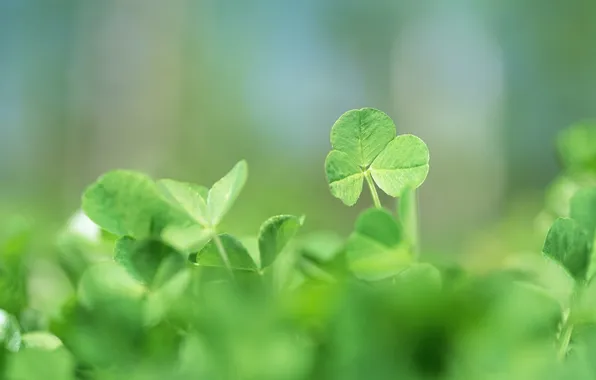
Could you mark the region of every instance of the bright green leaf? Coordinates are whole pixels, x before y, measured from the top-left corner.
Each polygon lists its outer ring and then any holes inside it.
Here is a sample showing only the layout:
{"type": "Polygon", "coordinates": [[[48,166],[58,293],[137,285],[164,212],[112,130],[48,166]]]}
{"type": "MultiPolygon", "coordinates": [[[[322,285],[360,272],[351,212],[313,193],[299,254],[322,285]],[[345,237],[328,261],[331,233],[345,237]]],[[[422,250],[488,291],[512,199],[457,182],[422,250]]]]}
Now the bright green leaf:
{"type": "Polygon", "coordinates": [[[82,207],[87,216],[102,228],[113,234],[120,236],[131,236],[137,238],[142,238],[158,235],[164,227],[170,224],[181,224],[188,223],[188,219],[183,213],[172,207],[162,198],[155,183],[150,178],[143,174],[130,171],[119,171],[110,172],[101,177],[85,191],[82,201],[82,207]]]}
{"type": "Polygon", "coordinates": [[[242,160],[235,165],[231,171],[213,185],[208,194],[207,202],[209,213],[211,220],[211,226],[217,226],[221,221],[224,216],[229,210],[239,195],[246,182],[248,174],[248,169],[246,161],[242,160]]]}
{"type": "Polygon", "coordinates": [[[439,291],[442,286],[442,277],[440,271],[432,265],[427,263],[412,263],[396,276],[397,284],[409,285],[414,286],[418,289],[422,288],[426,290],[435,291],[439,291]]]}
{"type": "Polygon", "coordinates": [[[162,179],[157,182],[157,186],[166,199],[183,210],[198,223],[204,226],[209,226],[211,219],[208,209],[207,204],[208,189],[202,186],[190,183],[180,182],[168,179],[162,179]]]}
{"type": "Polygon", "coordinates": [[[558,218],[551,227],[547,235],[543,249],[543,253],[563,266],[576,280],[581,281],[585,280],[586,275],[589,263],[590,247],[588,236],[584,230],[575,220],[566,218],[558,218]]]}
{"type": "Polygon", "coordinates": [[[364,174],[359,166],[345,153],[336,150],[332,150],[327,157],[325,163],[326,173],[332,195],[341,200],[348,206],[354,205],[357,201],[362,191],[364,178],[364,174]]]}
{"type": "Polygon", "coordinates": [[[357,220],[355,230],[349,239],[346,247],[348,264],[352,272],[359,278],[372,281],[388,278],[400,273],[406,266],[412,262],[412,257],[408,246],[403,240],[401,227],[389,212],[382,209],[369,209],[362,213],[357,220]]]}
{"type": "Polygon", "coordinates": [[[269,219],[260,227],[259,238],[260,264],[262,270],[271,265],[287,244],[294,236],[302,225],[303,219],[290,215],[275,216],[269,219]]]}
{"type": "Polygon", "coordinates": [[[10,351],[14,352],[18,351],[21,346],[22,338],[19,324],[16,318],[12,315],[1,309],[0,310],[0,344],[5,348],[10,351]]]}
{"type": "MultiPolygon", "coordinates": [[[[237,270],[244,270],[255,271],[257,268],[255,263],[246,249],[239,240],[227,234],[220,234],[219,238],[230,262],[232,269],[237,270]]],[[[196,256],[196,263],[201,266],[212,267],[225,267],[216,243],[213,238],[207,245],[200,250],[196,256]]]]}
{"type": "Polygon", "coordinates": [[[392,140],[386,147],[376,158],[370,166],[370,172],[376,184],[386,193],[394,197],[399,197],[406,188],[414,189],[418,188],[425,180],[429,170],[429,152],[425,143],[418,137],[411,135],[401,135],[392,140]]]}
{"type": "Polygon", "coordinates": [[[187,253],[187,254],[198,251],[201,248],[208,242],[212,235],[211,230],[206,229],[196,223],[195,225],[185,226],[178,226],[174,225],[166,227],[162,232],[161,237],[163,241],[181,252],[187,253]]]}
{"type": "Polygon", "coordinates": [[[364,108],[356,110],[352,110],[345,113],[339,118],[333,126],[331,132],[331,144],[333,149],[345,153],[361,167],[365,168],[372,163],[375,158],[395,136],[395,125],[389,116],[379,110],[371,108],[364,108]]]}
{"type": "Polygon", "coordinates": [[[75,379],[75,374],[76,362],[70,353],[63,346],[53,350],[48,350],[40,348],[26,348],[17,353],[13,356],[11,356],[7,364],[6,375],[6,379],[25,380],[37,380],[42,379],[55,380],[68,380],[75,379]]]}
{"type": "Polygon", "coordinates": [[[22,339],[23,347],[28,348],[35,348],[47,350],[54,350],[58,348],[64,346],[62,342],[59,338],[52,334],[44,331],[36,331],[23,334],[22,339]]]}
{"type": "Polygon", "coordinates": [[[92,266],[84,272],[79,282],[77,292],[78,298],[82,305],[90,309],[100,309],[104,306],[122,302],[131,303],[140,301],[142,297],[146,294],[147,289],[138,281],[133,278],[124,267],[117,263],[113,262],[104,262],[92,266]]]}

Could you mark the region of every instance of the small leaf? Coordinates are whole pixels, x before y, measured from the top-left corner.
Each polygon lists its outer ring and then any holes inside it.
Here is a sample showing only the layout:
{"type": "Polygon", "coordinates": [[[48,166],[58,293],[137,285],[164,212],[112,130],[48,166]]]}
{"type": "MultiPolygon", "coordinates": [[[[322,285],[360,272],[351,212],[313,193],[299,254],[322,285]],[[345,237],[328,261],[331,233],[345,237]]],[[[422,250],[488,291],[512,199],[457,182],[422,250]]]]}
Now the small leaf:
{"type": "Polygon", "coordinates": [[[432,265],[427,263],[412,263],[396,276],[397,284],[409,285],[416,286],[417,289],[422,289],[435,292],[440,290],[442,286],[442,277],[440,271],[432,265]]]}
{"type": "Polygon", "coordinates": [[[570,204],[570,214],[571,218],[578,222],[585,230],[591,242],[593,240],[596,229],[596,188],[584,188],[586,189],[581,189],[576,192],[571,199],[570,204]]]}
{"type": "Polygon", "coordinates": [[[147,285],[152,286],[158,270],[164,261],[172,259],[177,262],[177,266],[180,270],[184,266],[185,260],[178,252],[171,247],[157,240],[145,240],[139,241],[129,237],[124,237],[117,241],[115,247],[115,261],[122,265],[134,278],[147,285]]]}
{"type": "Polygon", "coordinates": [[[91,266],[87,269],[82,276],[77,289],[77,297],[82,305],[90,309],[95,309],[100,310],[105,306],[124,302],[132,306],[134,302],[139,302],[146,293],[146,288],[132,277],[124,267],[117,263],[113,262],[105,262],[91,266]]]}
{"type": "MultiPolygon", "coordinates": [[[[230,235],[226,234],[221,234],[219,237],[230,262],[232,269],[239,270],[244,270],[255,271],[257,268],[255,263],[252,259],[246,248],[242,244],[242,243],[230,235]]],[[[196,256],[196,263],[201,266],[212,267],[225,267],[225,265],[221,258],[220,253],[214,240],[211,240],[205,247],[201,249],[196,256]]]]}
{"type": "Polygon", "coordinates": [[[363,188],[364,175],[360,167],[354,162],[350,158],[347,154],[336,150],[332,150],[327,157],[325,164],[327,177],[332,195],[341,200],[348,206],[354,205],[358,200],[363,188]]]}
{"type": "Polygon", "coordinates": [[[22,338],[19,324],[16,318],[12,315],[1,309],[0,310],[0,344],[9,351],[13,352],[17,352],[21,346],[22,338]]]}
{"type": "Polygon", "coordinates": [[[401,135],[392,140],[371,164],[370,171],[375,183],[386,193],[394,197],[399,197],[406,188],[414,189],[418,188],[425,180],[429,171],[429,152],[425,143],[418,137],[411,135],[401,135]]]}
{"type": "Polygon", "coordinates": [[[357,220],[355,230],[349,239],[346,247],[348,264],[352,272],[359,278],[371,281],[381,280],[396,275],[412,262],[412,257],[407,244],[403,241],[402,230],[391,214],[382,209],[369,209],[362,213],[357,220]]]}
{"type": "Polygon", "coordinates": [[[562,131],[558,137],[557,141],[557,145],[561,159],[566,168],[572,171],[596,171],[596,125],[592,122],[585,122],[574,125],[569,128],[562,131]]]}
{"type": "Polygon", "coordinates": [[[303,223],[302,218],[290,215],[275,216],[269,219],[261,226],[259,234],[259,242],[260,260],[261,270],[271,265],[287,244],[295,235],[303,223]]]}
{"type": "Polygon", "coordinates": [[[215,183],[209,192],[207,202],[209,213],[211,220],[211,226],[217,226],[221,221],[224,216],[229,210],[239,195],[246,182],[248,174],[248,169],[246,161],[242,160],[236,164],[232,170],[221,179],[215,183]]]}
{"type": "Polygon", "coordinates": [[[181,252],[189,254],[199,250],[208,242],[211,237],[212,233],[210,230],[206,229],[199,225],[195,224],[196,225],[184,226],[176,226],[174,225],[166,227],[162,232],[161,237],[164,242],[181,252]]]}
{"type": "Polygon", "coordinates": [[[183,210],[198,223],[204,226],[209,226],[211,219],[209,214],[206,200],[208,195],[208,189],[202,186],[190,183],[180,182],[168,179],[162,179],[157,182],[157,186],[166,199],[183,210]]]}
{"type": "Polygon", "coordinates": [[[156,185],[150,178],[143,174],[130,171],[119,170],[108,173],[101,177],[85,191],[82,201],[82,208],[90,219],[104,229],[113,234],[120,236],[131,236],[137,238],[143,238],[159,234],[164,227],[170,224],[182,224],[188,222],[188,218],[181,212],[170,206],[161,196],[156,185]]]}
{"type": "Polygon", "coordinates": [[[584,230],[575,220],[566,218],[558,218],[551,227],[547,235],[543,250],[544,254],[557,262],[567,270],[577,281],[581,281],[585,280],[586,275],[589,263],[589,258],[590,252],[588,236],[584,230]]]}
{"type": "Polygon", "coordinates": [[[371,164],[375,158],[395,136],[395,125],[389,116],[379,110],[371,108],[364,108],[356,110],[352,110],[345,113],[339,118],[333,126],[331,132],[331,144],[333,149],[344,153],[349,157],[354,160],[356,164],[364,168],[371,164]]]}
{"type": "Polygon", "coordinates": [[[54,335],[44,331],[33,331],[35,332],[30,332],[23,335],[22,338],[23,347],[28,348],[34,348],[48,350],[54,350],[58,348],[64,346],[62,342],[59,338],[54,335]]]}

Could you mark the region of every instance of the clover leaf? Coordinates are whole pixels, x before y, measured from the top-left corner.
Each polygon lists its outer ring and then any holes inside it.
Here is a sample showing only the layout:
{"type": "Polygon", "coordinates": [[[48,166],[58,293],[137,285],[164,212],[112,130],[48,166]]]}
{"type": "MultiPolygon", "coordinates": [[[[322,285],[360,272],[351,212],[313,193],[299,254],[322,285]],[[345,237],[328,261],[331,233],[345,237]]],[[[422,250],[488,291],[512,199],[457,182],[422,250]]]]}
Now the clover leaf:
{"type": "Polygon", "coordinates": [[[354,233],[349,238],[346,248],[348,266],[355,276],[364,280],[374,281],[389,278],[399,273],[409,264],[413,262],[413,258],[409,248],[403,237],[402,228],[390,213],[383,209],[374,208],[364,211],[357,220],[354,233]]]}
{"type": "Polygon", "coordinates": [[[259,234],[258,243],[260,255],[260,262],[261,270],[271,265],[287,244],[295,235],[303,223],[303,219],[292,215],[279,215],[269,219],[261,226],[259,234]]]}
{"type": "Polygon", "coordinates": [[[567,218],[558,218],[553,224],[548,232],[543,249],[544,254],[558,263],[569,272],[570,275],[577,281],[581,281],[585,280],[588,268],[590,256],[590,242],[587,234],[580,224],[573,219],[567,218]]]}
{"type": "Polygon", "coordinates": [[[184,224],[189,222],[189,218],[182,212],[170,206],[162,197],[154,181],[146,175],[132,171],[117,170],[107,173],[101,177],[85,191],[82,200],[82,207],[87,216],[106,231],[118,236],[129,236],[141,239],[152,236],[158,236],[165,227],[172,224],[184,224]]]}
{"type": "Polygon", "coordinates": [[[213,185],[208,191],[205,187],[189,183],[175,181],[167,179],[158,181],[158,186],[163,196],[173,204],[184,210],[187,214],[203,227],[212,229],[218,226],[225,215],[229,210],[239,195],[246,182],[248,174],[248,169],[246,161],[242,160],[235,165],[227,174],[213,185]]]}
{"type": "Polygon", "coordinates": [[[342,115],[333,126],[331,132],[331,140],[332,150],[328,155],[325,162],[326,174],[332,195],[343,201],[346,205],[351,206],[357,202],[362,191],[364,180],[368,183],[376,206],[381,207],[373,182],[387,194],[398,198],[407,188],[415,189],[423,183],[429,171],[429,153],[426,144],[416,136],[410,135],[396,136],[395,126],[392,120],[384,112],[371,108],[363,108],[349,111],[342,115]]]}

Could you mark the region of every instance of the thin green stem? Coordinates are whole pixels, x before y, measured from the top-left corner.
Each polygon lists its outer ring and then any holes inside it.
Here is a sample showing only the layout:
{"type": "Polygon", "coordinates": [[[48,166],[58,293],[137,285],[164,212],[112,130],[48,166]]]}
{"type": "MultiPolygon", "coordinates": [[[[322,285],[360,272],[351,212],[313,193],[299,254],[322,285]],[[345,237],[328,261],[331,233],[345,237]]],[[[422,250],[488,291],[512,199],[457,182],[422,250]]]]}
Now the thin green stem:
{"type": "Polygon", "coordinates": [[[213,234],[213,239],[216,245],[217,249],[224,264],[231,278],[234,279],[234,276],[231,264],[228,256],[224,246],[223,245],[221,240],[216,231],[214,231],[213,234]]]}
{"type": "Polygon", "coordinates": [[[412,251],[415,257],[419,256],[420,247],[419,238],[418,202],[417,193],[415,189],[408,190],[404,191],[399,201],[399,208],[398,212],[407,237],[411,245],[412,251]]]}
{"type": "Polygon", "coordinates": [[[559,338],[558,345],[558,349],[557,356],[560,361],[564,360],[568,351],[571,338],[573,331],[573,323],[571,323],[570,312],[568,314],[564,321],[559,338]]]}
{"type": "Polygon", "coordinates": [[[373,199],[373,202],[376,208],[382,208],[382,206],[375,186],[371,177],[370,172],[366,171],[364,175],[373,199]]]}

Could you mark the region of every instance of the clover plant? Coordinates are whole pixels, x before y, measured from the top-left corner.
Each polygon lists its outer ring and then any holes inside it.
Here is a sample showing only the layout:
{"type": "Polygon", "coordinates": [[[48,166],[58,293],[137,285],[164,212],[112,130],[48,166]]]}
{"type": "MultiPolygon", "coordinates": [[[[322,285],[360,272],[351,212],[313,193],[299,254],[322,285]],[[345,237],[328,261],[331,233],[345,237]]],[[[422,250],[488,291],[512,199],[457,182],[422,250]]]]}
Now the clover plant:
{"type": "MultiPolygon", "coordinates": [[[[503,264],[481,273],[470,269],[458,258],[440,260],[430,255],[419,242],[417,192],[429,173],[429,151],[424,141],[412,135],[397,135],[393,121],[382,111],[366,108],[345,112],[331,128],[331,150],[324,163],[330,193],[349,207],[357,203],[366,182],[375,207],[364,209],[356,219],[352,231],[346,238],[332,231],[302,230],[306,217],[286,214],[269,217],[253,235],[242,236],[221,227],[248,180],[247,162],[241,161],[211,187],[168,179],[157,179],[129,170],[111,171],[97,179],[82,195],[82,211],[61,230],[43,234],[35,225],[18,218],[0,219],[0,377],[15,380],[61,379],[133,380],[138,379],[259,379],[270,380],[331,379],[353,380],[362,379],[593,379],[596,373],[596,296],[595,266],[596,210],[596,126],[585,121],[561,133],[557,146],[563,170],[547,191],[544,209],[536,220],[541,241],[528,254],[512,253],[503,264]],[[378,190],[396,199],[397,207],[382,205],[378,190]],[[82,233],[78,222],[95,228],[91,234],[82,233]]],[[[529,225],[525,235],[532,236],[535,228],[529,225]]]]}

